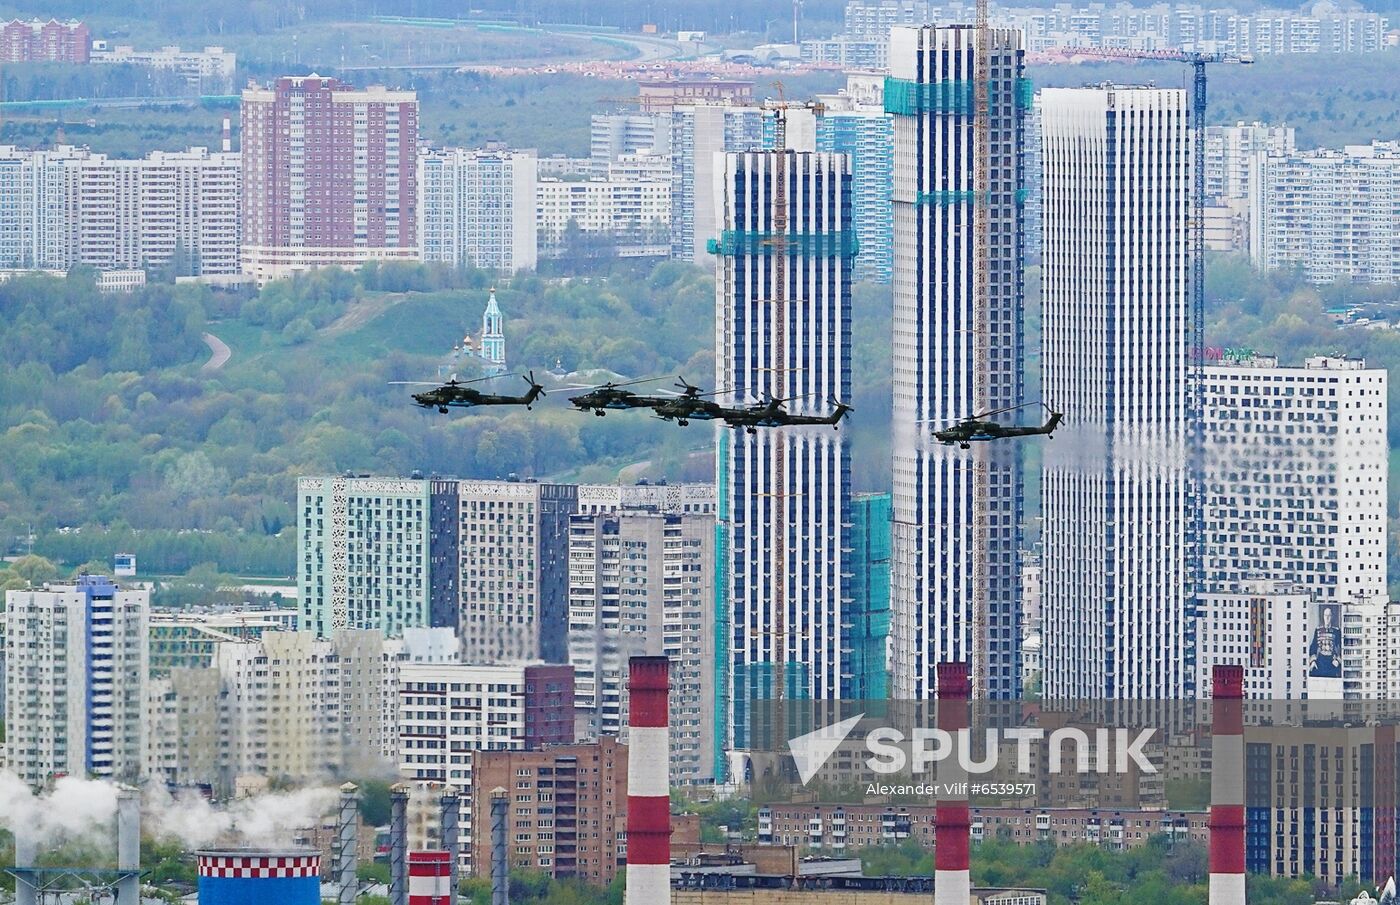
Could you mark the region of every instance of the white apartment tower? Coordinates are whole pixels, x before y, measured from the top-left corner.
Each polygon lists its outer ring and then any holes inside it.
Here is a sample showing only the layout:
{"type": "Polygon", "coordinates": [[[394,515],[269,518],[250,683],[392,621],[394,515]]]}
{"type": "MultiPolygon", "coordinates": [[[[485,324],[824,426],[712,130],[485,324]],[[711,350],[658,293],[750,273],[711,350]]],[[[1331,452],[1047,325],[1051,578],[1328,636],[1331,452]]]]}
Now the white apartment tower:
{"type": "Polygon", "coordinates": [[[722,152],[756,150],[762,147],[765,111],[758,108],[699,104],[690,106],[677,106],[669,113],[672,172],[671,211],[672,224],[671,235],[672,257],[700,264],[707,260],[707,244],[718,232],[712,189],[721,174],[722,152]]]}
{"type": "Polygon", "coordinates": [[[893,28],[883,104],[894,120],[894,337],[894,463],[891,604],[892,696],[923,699],[934,696],[938,662],[971,660],[977,697],[1016,697],[1021,686],[1019,568],[1023,495],[1020,442],[981,444],[970,450],[938,445],[929,435],[930,429],[978,414],[980,396],[987,409],[1008,409],[1023,403],[1022,114],[1028,101],[1019,31],[992,29],[989,91],[990,183],[983,197],[973,183],[976,29],[967,26],[893,28]],[[984,203],[990,220],[985,260],[976,253],[974,210],[984,203]],[[973,294],[977,269],[985,268],[990,301],[980,326],[973,294]],[[983,602],[985,650],[973,651],[974,598],[983,602]],[[985,367],[979,365],[979,333],[986,338],[985,367]],[[986,563],[981,575],[973,574],[978,558],[986,563]],[[985,467],[985,483],[976,479],[977,467],[985,467]]]}
{"type": "MultiPolygon", "coordinates": [[[[720,530],[717,629],[721,675],[716,676],[716,718],[729,728],[728,748],[751,747],[751,703],[778,696],[777,671],[782,670],[782,698],[849,698],[855,682],[846,663],[851,627],[843,616],[850,604],[850,458],[841,434],[824,425],[792,428],[761,428],[752,433],[717,427],[717,474],[720,530]]],[[[845,155],[786,150],[734,153],[715,158],[720,170],[715,185],[720,230],[711,247],[716,257],[716,385],[730,390],[724,401],[735,404],[771,397],[787,399],[790,413],[826,414],[833,400],[850,398],[851,286],[854,243],[850,170],[845,155]],[[777,204],[779,172],[786,197],[783,208],[777,204]]]]}
{"type": "Polygon", "coordinates": [[[1384,599],[1387,592],[1387,372],[1380,368],[1366,368],[1363,360],[1319,356],[1307,360],[1303,367],[1280,367],[1276,358],[1260,357],[1205,368],[1206,515],[1205,580],[1210,591],[1228,591],[1257,571],[1295,583],[1322,604],[1384,599]]]}
{"type": "Polygon", "coordinates": [[[40,590],[8,590],[3,618],[4,644],[6,745],[4,766],[36,789],[59,775],[134,781],[141,771],[144,754],[143,724],[149,653],[149,591],[121,589],[104,576],[83,575],[75,583],[50,583],[40,590]]]}
{"type": "Polygon", "coordinates": [[[1187,93],[1182,89],[1104,87],[1042,90],[1041,97],[1044,175],[1044,391],[1046,402],[1066,415],[1062,435],[1046,445],[1043,476],[1044,506],[1043,602],[1045,693],[1053,697],[1156,699],[1184,697],[1195,684],[1188,582],[1187,448],[1191,298],[1188,246],[1191,183],[1187,93]]]}
{"type": "Polygon", "coordinates": [[[420,234],[424,261],[495,270],[507,273],[534,269],[536,262],[536,206],[537,160],[535,153],[492,148],[481,150],[449,148],[421,150],[418,160],[420,234]]]}
{"type": "Polygon", "coordinates": [[[37,152],[0,146],[0,269],[13,267],[64,270],[83,265],[104,271],[172,267],[178,276],[231,275],[239,272],[240,159],[237,153],[216,153],[198,147],[178,152],[157,151],[138,159],[118,159],[67,146],[37,152]]]}
{"type": "Polygon", "coordinates": [[[1400,283],[1400,216],[1394,199],[1400,195],[1400,142],[1374,142],[1370,145],[1347,146],[1341,150],[1328,149],[1263,157],[1255,196],[1251,199],[1251,258],[1260,268],[1300,267],[1312,283],[1400,283]]]}
{"type": "Polygon", "coordinates": [[[648,510],[630,509],[608,514],[575,514],[570,521],[569,558],[569,659],[574,668],[576,736],[586,741],[605,735],[625,737],[629,714],[628,668],[632,656],[666,656],[672,660],[670,693],[671,781],[673,785],[711,781],[715,737],[710,698],[714,675],[714,552],[715,520],[713,514],[670,514],[648,510]]]}

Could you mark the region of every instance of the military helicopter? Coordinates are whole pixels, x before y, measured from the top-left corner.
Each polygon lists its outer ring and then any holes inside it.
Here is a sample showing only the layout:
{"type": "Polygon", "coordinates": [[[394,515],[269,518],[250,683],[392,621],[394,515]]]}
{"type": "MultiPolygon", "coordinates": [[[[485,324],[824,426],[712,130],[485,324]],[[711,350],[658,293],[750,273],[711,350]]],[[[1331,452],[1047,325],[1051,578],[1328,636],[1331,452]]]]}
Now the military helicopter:
{"type": "Polygon", "coordinates": [[[590,391],[575,397],[570,397],[569,401],[580,411],[593,411],[596,416],[603,417],[608,409],[621,410],[650,407],[657,402],[665,401],[668,397],[653,397],[640,395],[622,388],[655,381],[663,378],[653,377],[618,383],[610,382],[597,386],[576,386],[575,389],[586,389],[590,391]]]}
{"type": "Polygon", "coordinates": [[[726,408],[713,400],[705,397],[716,395],[719,391],[704,394],[699,387],[690,384],[681,376],[675,385],[684,392],[657,400],[651,404],[655,417],[664,420],[674,420],[679,426],[687,426],[690,420],[715,420],[723,418],[726,408]]]}
{"type": "Polygon", "coordinates": [[[446,383],[411,381],[393,381],[390,385],[430,386],[434,389],[412,394],[414,404],[426,409],[434,409],[446,415],[450,407],[470,408],[479,406],[524,405],[529,410],[537,399],[546,395],[542,386],[535,379],[532,371],[527,375],[519,375],[528,382],[530,388],[525,394],[517,396],[484,393],[468,385],[494,379],[496,375],[459,382],[454,374],[446,383]]]}
{"type": "Polygon", "coordinates": [[[957,443],[961,449],[969,449],[971,443],[1002,439],[1042,435],[1053,438],[1053,431],[1060,425],[1063,415],[1040,403],[1050,416],[1042,426],[1006,426],[987,420],[992,416],[1018,410],[1034,403],[1028,403],[983,413],[956,423],[949,427],[931,431],[934,438],[946,445],[957,443]]]}
{"type": "Polygon", "coordinates": [[[833,400],[834,410],[830,415],[822,416],[793,414],[786,411],[782,404],[792,399],[778,399],[769,397],[765,402],[737,409],[726,408],[721,416],[728,426],[736,430],[742,427],[746,433],[755,434],[758,427],[777,427],[815,425],[829,425],[839,430],[839,423],[852,409],[849,405],[833,400]]]}

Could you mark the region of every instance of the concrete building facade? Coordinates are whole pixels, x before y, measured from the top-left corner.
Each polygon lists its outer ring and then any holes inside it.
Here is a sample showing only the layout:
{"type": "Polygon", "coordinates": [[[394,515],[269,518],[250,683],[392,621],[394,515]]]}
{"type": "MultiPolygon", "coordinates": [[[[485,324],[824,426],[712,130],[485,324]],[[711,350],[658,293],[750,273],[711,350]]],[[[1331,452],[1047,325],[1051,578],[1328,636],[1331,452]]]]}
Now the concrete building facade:
{"type": "MultiPolygon", "coordinates": [[[[753,703],[776,696],[825,698],[860,697],[861,678],[850,674],[850,453],[840,435],[824,425],[744,431],[716,428],[719,514],[717,644],[716,718],[724,728],[727,748],[750,748],[753,703]]],[[[815,416],[830,412],[832,401],[850,399],[851,283],[855,244],[849,164],[843,154],[789,151],[731,153],[714,159],[721,168],[715,186],[720,231],[712,246],[716,260],[716,385],[728,391],[719,398],[729,405],[770,398],[789,399],[788,411],[815,416]],[[781,166],[786,184],[785,226],[779,222],[776,183],[781,166]],[[780,233],[787,248],[777,248],[780,233]]]]}
{"type": "Polygon", "coordinates": [[[418,106],[415,92],[372,87],[359,90],[338,80],[315,75],[281,78],[268,87],[250,87],[243,90],[240,121],[244,203],[242,213],[242,272],[262,282],[321,266],[355,267],[372,260],[414,260],[419,257],[417,168],[418,152],[418,106]]]}
{"type": "Polygon", "coordinates": [[[1209,590],[1221,590],[1240,583],[1256,571],[1292,582],[1321,603],[1348,603],[1356,599],[1384,599],[1387,593],[1387,372],[1366,366],[1363,360],[1320,356],[1307,359],[1303,367],[1281,367],[1276,358],[1257,356],[1235,363],[1223,362],[1205,369],[1206,463],[1207,475],[1205,576],[1209,590]]]}
{"type": "Polygon", "coordinates": [[[362,477],[307,477],[298,479],[298,601],[301,608],[301,627],[323,638],[338,629],[375,629],[390,637],[410,626],[428,626],[431,622],[431,594],[429,517],[431,504],[429,481],[423,480],[362,477]]]}
{"type": "Polygon", "coordinates": [[[1400,283],[1400,218],[1393,200],[1400,195],[1400,143],[1375,141],[1370,145],[1348,146],[1341,150],[1320,150],[1263,158],[1255,196],[1251,200],[1251,257],[1258,268],[1298,267],[1311,283],[1400,283]]]}
{"type": "Polygon", "coordinates": [[[74,583],[48,583],[43,589],[7,591],[4,615],[5,767],[35,789],[62,775],[133,781],[141,774],[145,728],[144,713],[149,651],[149,590],[120,588],[105,577],[83,575],[74,583]]]}
{"type": "Polygon", "coordinates": [[[1189,695],[1195,681],[1187,554],[1187,463],[1190,321],[1188,100],[1184,90],[1108,87],[1041,91],[1044,179],[1044,394],[1047,405],[1066,414],[1060,437],[1046,446],[1044,463],[1043,646],[1045,691],[1048,697],[1177,699],[1189,695]]]}
{"type": "Polygon", "coordinates": [[[1029,101],[1019,32],[1000,28],[993,32],[989,90],[992,181],[986,199],[973,186],[975,29],[955,27],[894,28],[883,101],[894,122],[893,538],[891,588],[892,691],[897,697],[925,699],[934,696],[938,662],[971,661],[977,697],[1017,697],[1020,689],[1019,566],[1023,496],[1020,443],[982,444],[970,451],[939,445],[928,435],[930,425],[955,422],[988,410],[1013,408],[1024,402],[1022,114],[1029,101]],[[985,260],[979,260],[973,227],[979,205],[990,219],[985,260]],[[980,318],[973,292],[977,268],[985,268],[989,303],[980,318]],[[974,621],[983,619],[982,650],[974,650],[974,621]]]}
{"type": "Polygon", "coordinates": [[[457,148],[423,149],[418,156],[419,218],[418,232],[424,261],[509,272],[534,269],[537,258],[537,235],[536,214],[537,158],[533,152],[494,148],[471,150],[457,148]]]}
{"type": "Polygon", "coordinates": [[[178,276],[232,275],[239,272],[240,163],[238,154],[194,148],[181,152],[156,151],[141,159],[117,159],[68,146],[30,152],[5,145],[0,148],[0,266],[64,271],[80,265],[108,271],[171,267],[178,276]]]}
{"type": "Polygon", "coordinates": [[[716,730],[710,712],[714,684],[715,517],[711,514],[678,514],[626,509],[609,514],[578,514],[571,517],[569,547],[569,659],[575,670],[576,735],[583,741],[611,735],[625,738],[629,712],[628,665],[632,656],[665,656],[671,659],[670,719],[670,780],[673,786],[712,781],[716,730]]]}

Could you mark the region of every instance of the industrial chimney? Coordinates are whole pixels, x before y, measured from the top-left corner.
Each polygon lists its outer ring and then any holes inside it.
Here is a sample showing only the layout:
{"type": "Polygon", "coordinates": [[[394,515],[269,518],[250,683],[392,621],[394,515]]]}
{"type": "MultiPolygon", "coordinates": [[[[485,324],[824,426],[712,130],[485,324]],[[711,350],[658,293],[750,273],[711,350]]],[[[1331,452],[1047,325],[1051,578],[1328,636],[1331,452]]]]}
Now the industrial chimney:
{"type": "Polygon", "coordinates": [[[1245,857],[1246,849],[1245,792],[1243,727],[1243,700],[1244,670],[1241,665],[1215,665],[1212,674],[1212,763],[1209,823],[1209,905],[1243,905],[1246,901],[1245,857]]]}
{"type": "MultiPolygon", "coordinates": [[[[935,852],[934,905],[963,905],[970,901],[970,824],[966,771],[957,757],[939,760],[937,771],[938,796],[935,803],[935,852]]],[[[963,662],[946,662],[937,664],[937,727],[954,738],[969,729],[971,684],[969,663],[963,662]]]]}
{"type": "MultiPolygon", "coordinates": [[[[31,828],[22,824],[17,824],[13,829],[13,836],[16,868],[21,871],[33,868],[37,860],[38,848],[37,839],[31,828]]],[[[15,905],[37,905],[37,891],[33,883],[33,875],[22,873],[16,873],[15,905]]]]}
{"type": "Polygon", "coordinates": [[[355,905],[358,889],[357,865],[358,853],[358,832],[360,820],[358,786],[348,782],[340,787],[340,805],[335,846],[334,870],[337,887],[337,905],[355,905]]]}
{"type": "Polygon", "coordinates": [[[665,657],[631,657],[629,676],[628,803],[626,835],[627,849],[625,905],[669,905],[670,899],[669,698],[669,659],[665,657]]]}
{"type": "Polygon", "coordinates": [[[454,786],[448,785],[444,789],[439,801],[440,809],[440,833],[442,850],[448,854],[450,866],[448,877],[449,884],[448,905],[457,905],[458,893],[460,851],[459,834],[460,808],[461,804],[459,792],[454,786]]]}
{"type": "Polygon", "coordinates": [[[409,882],[408,887],[408,905],[448,905],[450,894],[449,889],[451,870],[451,855],[445,851],[414,851],[408,857],[409,882]]]}
{"type": "Polygon", "coordinates": [[[507,831],[509,800],[507,789],[498,787],[491,791],[490,809],[491,821],[491,905],[509,905],[508,848],[507,831]]]}
{"type": "Polygon", "coordinates": [[[126,874],[119,879],[116,892],[116,905],[140,905],[140,875],[141,795],[139,790],[123,786],[118,792],[117,805],[117,869],[126,874]]]}
{"type": "Polygon", "coordinates": [[[407,905],[408,874],[407,869],[407,823],[410,786],[400,783],[391,788],[390,852],[390,886],[389,897],[391,905],[407,905]]]}

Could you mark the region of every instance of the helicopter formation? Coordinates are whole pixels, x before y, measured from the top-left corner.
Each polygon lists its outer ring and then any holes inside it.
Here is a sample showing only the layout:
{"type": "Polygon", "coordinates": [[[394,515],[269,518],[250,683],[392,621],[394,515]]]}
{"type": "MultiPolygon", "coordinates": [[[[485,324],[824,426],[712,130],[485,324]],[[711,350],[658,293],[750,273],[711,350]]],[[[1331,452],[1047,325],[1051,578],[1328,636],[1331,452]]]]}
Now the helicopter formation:
{"type": "MultiPolygon", "coordinates": [[[[725,391],[706,392],[679,376],[675,385],[681,392],[665,391],[650,396],[628,388],[665,378],[652,378],[570,387],[587,391],[568,399],[577,411],[603,416],[610,410],[621,411],[649,409],[653,417],[685,427],[692,421],[722,421],[730,428],[755,435],[759,428],[824,425],[834,428],[854,409],[845,403],[832,399],[832,410],[823,416],[793,413],[784,406],[798,397],[780,399],[768,396],[761,402],[732,406],[719,403],[711,398],[725,391]]],[[[432,389],[410,394],[415,406],[445,414],[453,408],[522,405],[528,410],[547,393],[532,372],[521,376],[530,387],[523,395],[489,394],[470,385],[494,379],[497,375],[459,382],[454,374],[447,382],[395,381],[391,385],[426,386],[432,389]]],[[[1026,404],[986,412],[930,430],[933,438],[944,445],[958,444],[961,449],[968,449],[972,443],[1042,435],[1050,439],[1064,416],[1041,403],[1048,416],[1043,426],[1004,425],[988,419],[1032,405],[1026,404]]]]}

